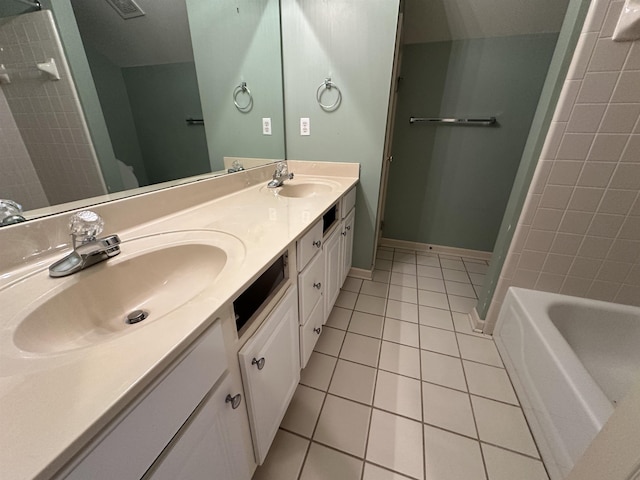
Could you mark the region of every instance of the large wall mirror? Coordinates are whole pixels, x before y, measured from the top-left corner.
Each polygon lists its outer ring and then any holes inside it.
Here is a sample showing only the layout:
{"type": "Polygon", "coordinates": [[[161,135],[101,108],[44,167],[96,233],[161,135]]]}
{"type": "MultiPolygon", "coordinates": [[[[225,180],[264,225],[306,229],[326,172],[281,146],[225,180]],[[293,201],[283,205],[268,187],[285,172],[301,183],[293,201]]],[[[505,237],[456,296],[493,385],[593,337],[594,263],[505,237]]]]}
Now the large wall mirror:
{"type": "Polygon", "coordinates": [[[32,0],[1,0],[0,19],[0,198],[9,198],[23,205],[28,219],[168,186],[213,174],[221,174],[285,158],[284,121],[279,0],[41,0],[41,11],[32,0]]]}

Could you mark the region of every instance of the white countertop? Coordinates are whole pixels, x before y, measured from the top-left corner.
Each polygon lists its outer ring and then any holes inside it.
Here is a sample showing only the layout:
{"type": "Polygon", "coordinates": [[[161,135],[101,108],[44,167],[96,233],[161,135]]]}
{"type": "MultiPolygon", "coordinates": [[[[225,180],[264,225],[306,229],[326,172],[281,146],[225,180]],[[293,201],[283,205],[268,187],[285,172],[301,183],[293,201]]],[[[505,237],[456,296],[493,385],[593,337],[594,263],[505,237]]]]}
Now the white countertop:
{"type": "MultiPolygon", "coordinates": [[[[285,198],[259,184],[146,224],[140,228],[117,232],[122,240],[121,251],[126,254],[128,240],[157,233],[190,230],[213,230],[234,236],[244,244],[244,252],[231,259],[211,288],[194,298],[177,311],[153,321],[132,326],[132,331],[95,346],[59,353],[35,354],[22,351],[13,344],[13,332],[22,315],[29,304],[37,302],[25,287],[26,282],[11,278],[0,290],[4,303],[0,326],[0,470],[0,477],[15,479],[49,478],[94,436],[215,320],[211,315],[239,294],[265,267],[308,229],[332,204],[357,183],[358,177],[315,176],[334,185],[330,193],[304,198],[285,198]],[[178,316],[181,321],[170,321],[178,316]]],[[[21,269],[21,274],[30,270],[28,282],[55,282],[61,280],[48,278],[47,261],[40,260],[37,267],[21,269]]],[[[65,278],[80,282],[84,273],[97,266],[65,278]]],[[[292,183],[303,182],[313,178],[298,173],[292,183]]]]}

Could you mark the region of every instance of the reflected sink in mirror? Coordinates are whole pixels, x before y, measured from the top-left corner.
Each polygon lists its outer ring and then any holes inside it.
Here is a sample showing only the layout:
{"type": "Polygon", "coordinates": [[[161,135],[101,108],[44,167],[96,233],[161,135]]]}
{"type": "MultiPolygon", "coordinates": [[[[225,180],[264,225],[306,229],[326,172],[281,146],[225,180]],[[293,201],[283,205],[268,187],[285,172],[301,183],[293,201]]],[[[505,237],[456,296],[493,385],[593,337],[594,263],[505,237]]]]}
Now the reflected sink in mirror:
{"type": "Polygon", "coordinates": [[[293,180],[286,180],[282,187],[272,188],[264,187],[262,188],[276,196],[291,198],[306,198],[324,195],[334,192],[339,185],[338,183],[317,179],[297,179],[295,176],[293,180]]]}
{"type": "Polygon", "coordinates": [[[21,284],[30,297],[38,300],[16,314],[13,344],[21,351],[34,354],[54,354],[94,346],[136,330],[161,319],[212,287],[230,264],[238,265],[245,256],[244,244],[238,239],[220,232],[208,231],[186,231],[159,234],[123,242],[120,255],[63,279],[45,279],[46,271],[25,279],[0,293],[0,302],[5,294],[20,295],[21,284]],[[148,318],[136,324],[127,323],[127,314],[137,310],[148,312],[148,318]]]}

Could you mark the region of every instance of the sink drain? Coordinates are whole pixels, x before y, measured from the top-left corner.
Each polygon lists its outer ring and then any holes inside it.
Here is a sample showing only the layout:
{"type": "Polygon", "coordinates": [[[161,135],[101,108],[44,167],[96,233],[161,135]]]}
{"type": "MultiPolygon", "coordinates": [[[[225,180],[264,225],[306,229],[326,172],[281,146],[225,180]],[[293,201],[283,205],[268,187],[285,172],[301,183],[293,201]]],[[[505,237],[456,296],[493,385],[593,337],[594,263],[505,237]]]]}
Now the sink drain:
{"type": "Polygon", "coordinates": [[[148,312],[144,310],[134,310],[127,315],[126,320],[125,320],[127,324],[135,324],[140,322],[144,320],[149,316],[149,312],[148,312]]]}

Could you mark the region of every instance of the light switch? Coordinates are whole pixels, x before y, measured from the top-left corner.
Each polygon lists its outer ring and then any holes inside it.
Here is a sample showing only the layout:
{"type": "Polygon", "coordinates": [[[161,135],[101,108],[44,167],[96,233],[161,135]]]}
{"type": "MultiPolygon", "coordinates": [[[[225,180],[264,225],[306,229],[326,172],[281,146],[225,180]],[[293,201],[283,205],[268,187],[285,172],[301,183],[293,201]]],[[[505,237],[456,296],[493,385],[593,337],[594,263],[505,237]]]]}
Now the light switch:
{"type": "Polygon", "coordinates": [[[272,135],[271,120],[271,118],[262,118],[262,129],[263,135],[272,135]]]}
{"type": "Polygon", "coordinates": [[[309,136],[310,134],[310,122],[309,118],[300,118],[300,135],[305,136],[309,136]]]}

